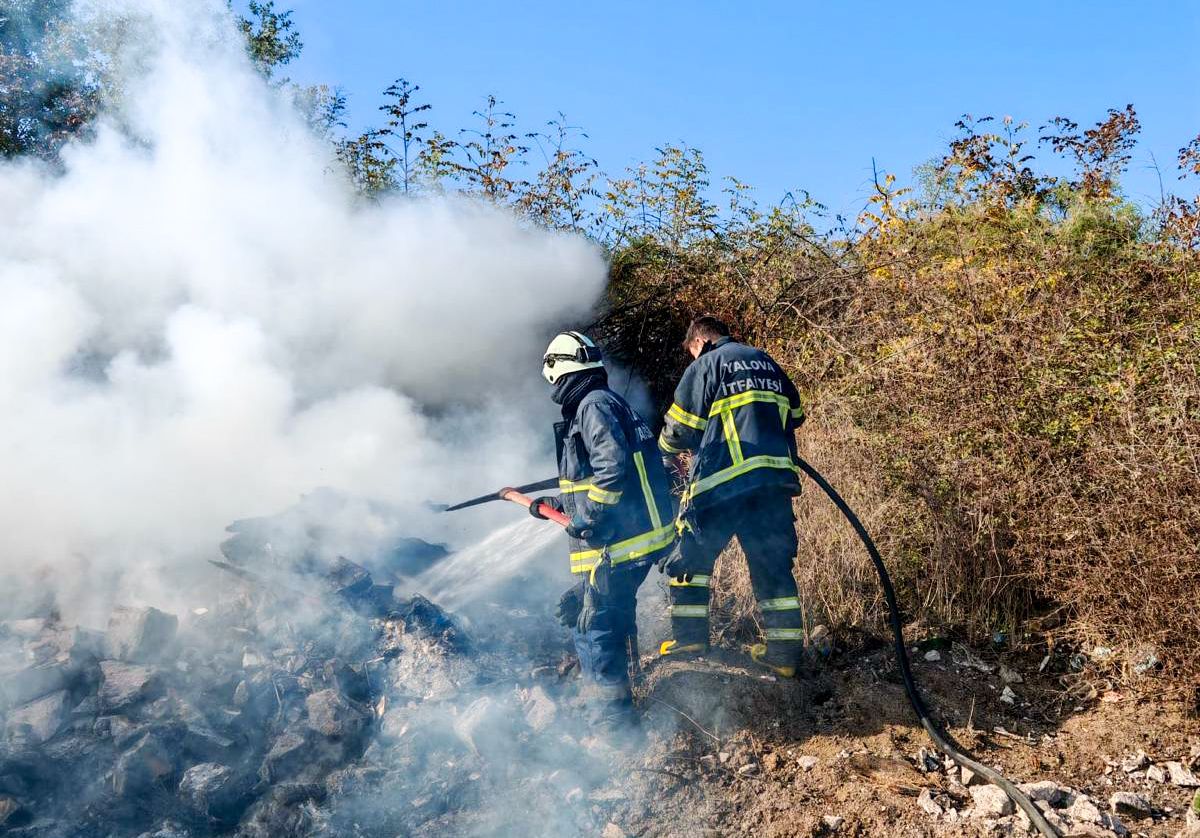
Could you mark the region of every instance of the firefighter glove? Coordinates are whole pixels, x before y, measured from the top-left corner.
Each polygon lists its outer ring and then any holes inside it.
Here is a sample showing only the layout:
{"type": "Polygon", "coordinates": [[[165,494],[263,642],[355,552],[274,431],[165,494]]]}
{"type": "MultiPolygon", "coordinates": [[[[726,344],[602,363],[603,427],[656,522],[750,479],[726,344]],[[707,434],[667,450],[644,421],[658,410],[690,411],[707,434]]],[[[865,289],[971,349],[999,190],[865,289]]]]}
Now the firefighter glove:
{"type": "Polygon", "coordinates": [[[585,583],[580,582],[564,592],[560,598],[556,611],[556,616],[560,623],[569,629],[577,625],[583,604],[584,590],[585,583]]]}
{"type": "Polygon", "coordinates": [[[556,496],[542,496],[534,498],[529,508],[529,512],[532,517],[546,521],[546,517],[539,510],[539,506],[543,504],[559,512],[563,510],[561,499],[556,496]]]}
{"type": "Polygon", "coordinates": [[[677,541],[671,549],[659,559],[657,565],[660,571],[671,578],[683,579],[691,574],[687,567],[683,554],[681,541],[677,541]]]}

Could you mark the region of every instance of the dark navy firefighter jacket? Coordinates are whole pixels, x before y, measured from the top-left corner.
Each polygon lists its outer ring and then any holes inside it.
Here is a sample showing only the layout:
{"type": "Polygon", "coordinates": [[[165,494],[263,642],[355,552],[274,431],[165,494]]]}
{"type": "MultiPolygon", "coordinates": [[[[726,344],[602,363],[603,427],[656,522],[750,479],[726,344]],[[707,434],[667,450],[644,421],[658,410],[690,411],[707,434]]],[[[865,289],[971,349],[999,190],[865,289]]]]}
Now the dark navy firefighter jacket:
{"type": "Polygon", "coordinates": [[[613,567],[632,561],[643,563],[654,561],[671,546],[675,535],[673,506],[669,483],[650,429],[619,395],[604,386],[588,392],[581,400],[572,419],[555,424],[563,512],[594,531],[590,540],[570,539],[570,560],[572,573],[590,573],[606,547],[613,567]]]}
{"type": "Polygon", "coordinates": [[[678,385],[659,440],[659,448],[668,454],[695,451],[684,501],[696,510],[711,508],[753,489],[774,486],[798,495],[800,487],[796,457],[795,430],[804,422],[804,411],[795,386],[774,360],[762,351],[723,336],[689,365],[678,385]]]}

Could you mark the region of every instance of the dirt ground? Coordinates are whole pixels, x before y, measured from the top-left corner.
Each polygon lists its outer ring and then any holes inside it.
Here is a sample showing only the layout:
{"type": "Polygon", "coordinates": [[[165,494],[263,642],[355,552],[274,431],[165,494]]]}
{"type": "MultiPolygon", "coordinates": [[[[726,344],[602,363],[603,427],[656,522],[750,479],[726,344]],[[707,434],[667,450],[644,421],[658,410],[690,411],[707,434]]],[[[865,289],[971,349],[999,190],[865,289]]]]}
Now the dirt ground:
{"type": "MultiPolygon", "coordinates": [[[[960,774],[946,770],[911,709],[886,651],[836,659],[793,681],[764,673],[735,651],[692,661],[661,661],[648,657],[637,692],[646,719],[647,741],[623,758],[624,780],[591,795],[593,822],[608,836],[821,836],[966,836],[1026,833],[1018,818],[991,819],[978,816],[960,774]],[[933,799],[943,812],[930,814],[918,802],[933,799]],[[936,755],[937,764],[924,760],[923,750],[936,755]]],[[[916,676],[935,715],[968,751],[1019,783],[1048,780],[1086,796],[1105,814],[1114,791],[1138,792],[1154,805],[1151,817],[1119,816],[1131,835],[1172,836],[1180,833],[1195,789],[1149,779],[1145,770],[1128,773],[1119,763],[1141,750],[1158,766],[1173,759],[1189,767],[1200,752],[1197,722],[1172,705],[1112,689],[1077,701],[1066,694],[1060,677],[1036,672],[1006,669],[1014,703],[1001,701],[1005,685],[997,666],[956,645],[933,663],[915,654],[916,676]]],[[[1066,834],[1113,834],[1096,825],[1066,834]]]]}

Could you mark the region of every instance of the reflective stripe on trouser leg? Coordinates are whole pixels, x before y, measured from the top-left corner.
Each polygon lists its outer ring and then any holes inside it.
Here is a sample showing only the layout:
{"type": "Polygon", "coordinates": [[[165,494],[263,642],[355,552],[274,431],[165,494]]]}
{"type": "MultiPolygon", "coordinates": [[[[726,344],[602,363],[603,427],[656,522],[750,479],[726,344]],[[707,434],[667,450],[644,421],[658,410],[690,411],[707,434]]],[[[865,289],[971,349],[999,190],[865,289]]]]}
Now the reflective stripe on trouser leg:
{"type": "Polygon", "coordinates": [[[804,635],[802,613],[798,598],[794,596],[760,600],[759,605],[762,613],[767,650],[766,661],[775,665],[792,666],[799,662],[803,653],[804,635]]]}
{"type": "Polygon", "coordinates": [[[707,645],[709,636],[709,596],[708,577],[696,575],[690,580],[679,581],[672,579],[669,586],[671,627],[673,638],[679,646],[698,644],[707,645]]]}

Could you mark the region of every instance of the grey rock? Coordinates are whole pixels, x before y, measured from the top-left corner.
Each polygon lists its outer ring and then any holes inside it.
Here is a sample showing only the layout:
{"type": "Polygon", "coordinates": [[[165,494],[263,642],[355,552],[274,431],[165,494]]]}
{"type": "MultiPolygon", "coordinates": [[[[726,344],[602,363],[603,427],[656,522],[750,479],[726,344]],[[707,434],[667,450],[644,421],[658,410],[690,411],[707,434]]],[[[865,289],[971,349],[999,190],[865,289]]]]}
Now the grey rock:
{"type": "Polygon", "coordinates": [[[28,665],[6,671],[0,672],[0,711],[6,708],[24,704],[56,691],[71,688],[79,675],[79,667],[65,655],[50,661],[34,665],[28,665]]]}
{"type": "Polygon", "coordinates": [[[1077,823],[1086,823],[1103,825],[1104,819],[1100,810],[1091,799],[1081,794],[1066,808],[1065,813],[1069,818],[1077,823]]]}
{"type": "Polygon", "coordinates": [[[1142,795],[1130,792],[1116,792],[1110,797],[1109,804],[1111,811],[1116,814],[1138,818],[1142,818],[1150,816],[1153,810],[1152,804],[1142,795]]]}
{"type": "Polygon", "coordinates": [[[90,663],[105,656],[105,637],[102,633],[78,627],[66,627],[60,626],[42,637],[40,644],[42,649],[51,649],[59,656],[64,656],[78,664],[90,663]]]}
{"type": "Polygon", "coordinates": [[[343,557],[339,556],[334,561],[332,566],[325,576],[331,588],[340,595],[352,600],[363,597],[370,592],[373,585],[371,574],[362,566],[343,557]]]}
{"type": "Polygon", "coordinates": [[[182,745],[187,752],[201,760],[215,762],[220,762],[233,754],[236,744],[232,737],[220,735],[198,709],[186,701],[175,701],[170,718],[181,726],[182,745]]]}
{"type": "Polygon", "coordinates": [[[175,756],[157,733],[151,732],[144,735],[127,751],[120,756],[113,771],[112,783],[114,792],[120,797],[133,797],[149,789],[173,773],[176,767],[175,756]]]}
{"type": "Polygon", "coordinates": [[[934,649],[924,653],[924,660],[930,662],[937,662],[941,661],[942,657],[941,653],[938,650],[934,649]]]}
{"type": "Polygon", "coordinates": [[[120,606],[113,610],[108,621],[106,649],[109,657],[123,661],[146,663],[160,660],[170,647],[175,638],[178,626],[178,617],[149,607],[139,608],[120,606]]]}
{"type": "Polygon", "coordinates": [[[1058,807],[1071,804],[1075,796],[1073,791],[1048,780],[1021,784],[1017,787],[1035,802],[1042,801],[1052,807],[1058,807]]]}
{"type": "Polygon", "coordinates": [[[1150,766],[1150,760],[1144,751],[1139,750],[1136,754],[1126,757],[1121,763],[1122,770],[1126,773],[1131,773],[1146,769],[1150,766]]]}
{"type": "Polygon", "coordinates": [[[940,804],[935,801],[929,789],[923,789],[917,799],[917,804],[923,811],[932,816],[937,817],[944,813],[940,804]]]}
{"type": "Polygon", "coordinates": [[[326,683],[333,684],[345,695],[353,701],[363,702],[370,700],[371,690],[370,679],[365,667],[352,665],[338,659],[333,659],[325,662],[322,668],[326,683]]]}
{"type": "Polygon", "coordinates": [[[475,701],[456,717],[452,725],[455,735],[475,753],[486,757],[498,756],[511,748],[514,724],[512,708],[502,701],[483,696],[475,701]]]}
{"type": "Polygon", "coordinates": [[[1134,672],[1139,675],[1143,675],[1150,671],[1155,670],[1161,667],[1161,661],[1157,649],[1151,645],[1145,644],[1133,652],[1132,659],[1136,661],[1133,667],[1134,672]]]}
{"type": "Polygon", "coordinates": [[[294,775],[310,763],[315,749],[307,736],[289,730],[278,737],[265,757],[259,772],[259,778],[266,782],[275,782],[294,775]]]}
{"type": "Polygon", "coordinates": [[[242,667],[246,669],[258,669],[267,665],[268,661],[266,657],[250,646],[246,646],[243,652],[242,661],[242,667]]]}
{"type": "Polygon", "coordinates": [[[826,815],[822,817],[822,823],[826,831],[830,833],[835,833],[839,831],[844,824],[844,818],[839,815],[826,815]]]}
{"type": "Polygon", "coordinates": [[[204,721],[200,720],[185,720],[182,739],[183,747],[192,754],[203,759],[221,759],[230,756],[236,749],[236,740],[217,732],[204,721]]]}
{"type": "Polygon", "coordinates": [[[1170,761],[1165,764],[1166,771],[1170,782],[1175,785],[1187,788],[1195,788],[1200,787],[1200,779],[1188,768],[1181,763],[1176,761],[1170,761]]]}
{"type": "Polygon", "coordinates": [[[334,689],[326,689],[309,695],[305,701],[308,716],[307,723],[310,728],[331,739],[356,740],[363,734],[369,723],[369,718],[365,712],[356,706],[334,689]]]}
{"type": "Polygon", "coordinates": [[[112,660],[100,661],[102,679],[98,694],[99,701],[102,709],[109,712],[120,710],[141,702],[155,698],[162,690],[162,679],[158,671],[151,667],[112,660]]]}
{"type": "Polygon", "coordinates": [[[1147,779],[1161,784],[1166,783],[1168,778],[1166,769],[1159,765],[1151,765],[1146,771],[1147,779]]]}
{"type": "Polygon", "coordinates": [[[97,718],[92,728],[94,735],[101,738],[112,739],[118,747],[122,747],[137,737],[140,733],[145,732],[145,726],[134,722],[125,716],[117,714],[101,716],[97,718]]]}
{"type": "Polygon", "coordinates": [[[98,698],[94,695],[89,695],[76,704],[71,713],[72,719],[83,719],[94,720],[98,714],[100,709],[98,698]]]}
{"type": "Polygon", "coordinates": [[[1014,808],[1013,803],[1000,787],[989,785],[980,785],[969,788],[974,805],[972,812],[972,817],[993,819],[1004,817],[1013,814],[1014,808]]]}
{"type": "Polygon", "coordinates": [[[19,742],[28,746],[40,745],[54,736],[62,727],[70,714],[69,693],[64,689],[10,711],[5,731],[6,738],[10,741],[19,742]]]}
{"type": "Polygon", "coordinates": [[[50,619],[42,617],[33,617],[29,618],[0,621],[0,637],[5,635],[26,640],[30,640],[38,637],[50,627],[50,619]]]}
{"type": "Polygon", "coordinates": [[[1125,836],[1129,835],[1129,830],[1115,815],[1103,814],[1102,826],[1121,838],[1125,836]]]}
{"type": "MultiPolygon", "coordinates": [[[[273,787],[271,793],[273,799],[286,806],[292,806],[312,800],[319,802],[323,801],[329,792],[325,784],[319,783],[295,782],[282,782],[273,787]]],[[[350,787],[349,782],[345,786],[350,787]]],[[[365,787],[360,785],[360,789],[365,787]]],[[[356,769],[347,769],[351,771],[356,769]]]]}
{"type": "Polygon", "coordinates": [[[810,771],[818,765],[820,761],[817,757],[809,755],[804,755],[797,760],[797,764],[800,769],[806,772],[810,771]]]}
{"type": "Polygon", "coordinates": [[[32,820],[32,813],[15,798],[9,795],[0,795],[0,831],[6,831],[28,825],[32,820]]]}
{"type": "Polygon", "coordinates": [[[527,693],[523,704],[525,721],[534,732],[543,732],[553,724],[557,716],[557,706],[540,685],[535,685],[527,693]]]}
{"type": "Polygon", "coordinates": [[[188,769],[181,778],[178,791],[179,795],[192,810],[205,817],[218,821],[226,822],[235,821],[248,802],[252,782],[248,777],[226,766],[214,763],[202,763],[188,769]]]}
{"type": "Polygon", "coordinates": [[[279,708],[279,697],[269,674],[259,671],[241,681],[235,689],[233,700],[235,706],[242,709],[250,719],[264,719],[275,713],[279,708]]]}
{"type": "Polygon", "coordinates": [[[277,838],[277,836],[307,835],[315,833],[310,807],[298,806],[288,802],[290,795],[284,787],[275,787],[256,802],[240,821],[236,838],[277,838]]]}

